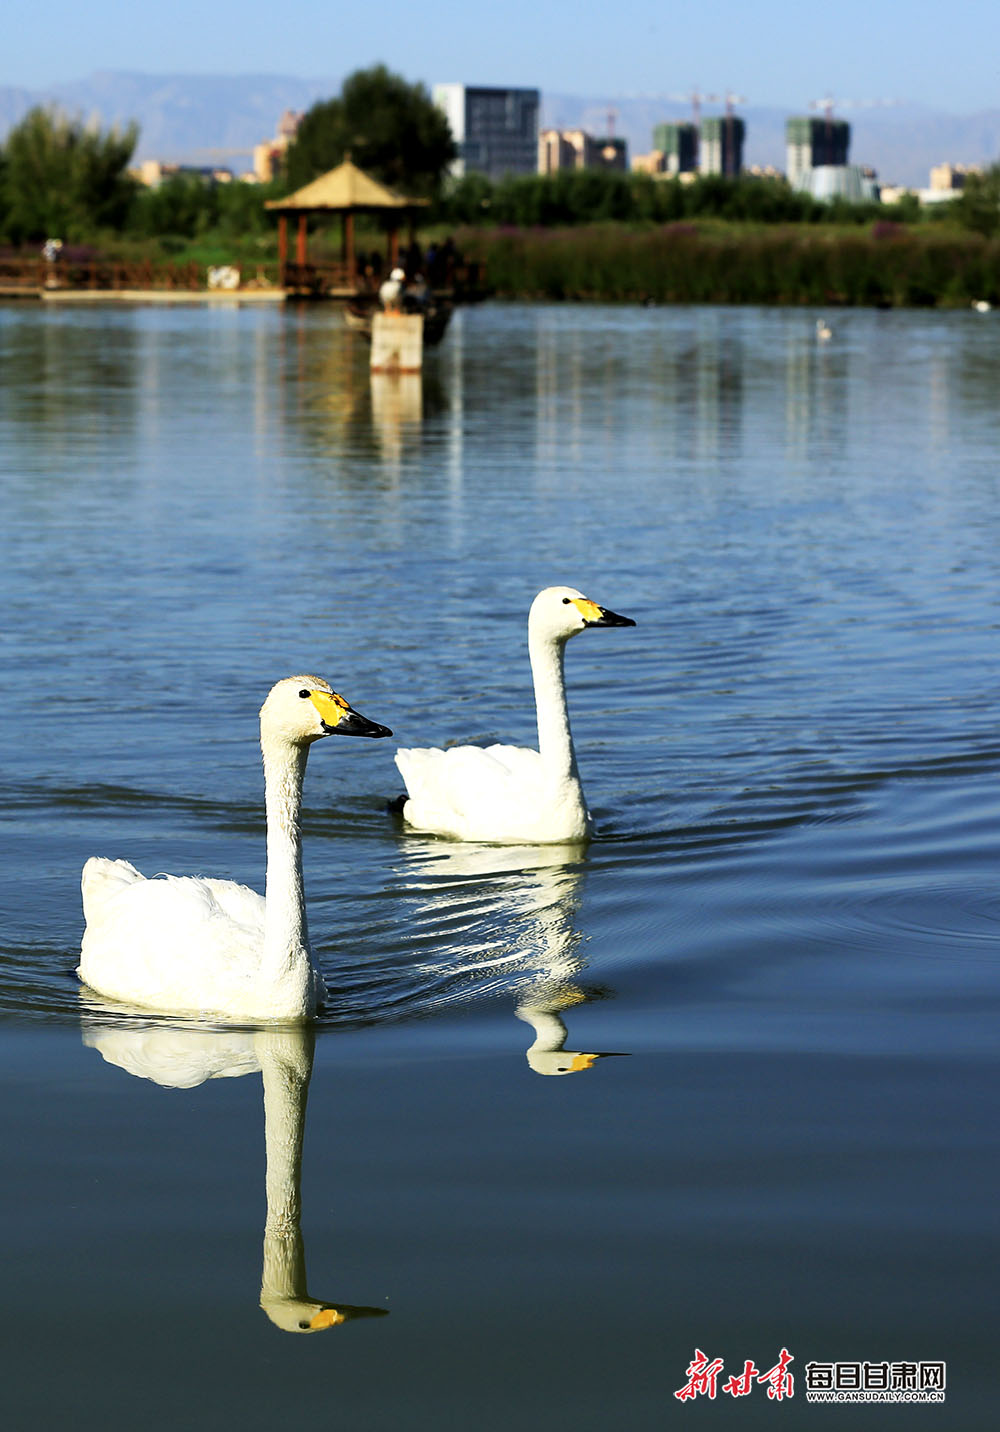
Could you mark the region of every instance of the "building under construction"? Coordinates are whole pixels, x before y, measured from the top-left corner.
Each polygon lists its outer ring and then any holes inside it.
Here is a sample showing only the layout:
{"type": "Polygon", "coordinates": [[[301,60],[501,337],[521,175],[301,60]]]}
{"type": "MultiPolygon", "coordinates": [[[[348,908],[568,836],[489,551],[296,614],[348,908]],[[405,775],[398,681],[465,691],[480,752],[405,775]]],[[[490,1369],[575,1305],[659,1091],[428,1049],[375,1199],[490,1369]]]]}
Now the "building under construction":
{"type": "Polygon", "coordinates": [[[807,171],[828,166],[842,167],[847,165],[850,140],[850,125],[845,121],[831,118],[795,117],[786,121],[786,171],[789,184],[794,188],[801,188],[807,171]]]}
{"type": "Polygon", "coordinates": [[[703,119],[700,129],[699,169],[702,174],[719,174],[736,178],[742,171],[745,124],[741,118],[733,114],[703,119]]]}
{"type": "Polygon", "coordinates": [[[696,125],[689,122],[660,123],[653,128],[653,149],[662,155],[662,172],[673,175],[692,172],[697,168],[698,138],[696,125]]]}

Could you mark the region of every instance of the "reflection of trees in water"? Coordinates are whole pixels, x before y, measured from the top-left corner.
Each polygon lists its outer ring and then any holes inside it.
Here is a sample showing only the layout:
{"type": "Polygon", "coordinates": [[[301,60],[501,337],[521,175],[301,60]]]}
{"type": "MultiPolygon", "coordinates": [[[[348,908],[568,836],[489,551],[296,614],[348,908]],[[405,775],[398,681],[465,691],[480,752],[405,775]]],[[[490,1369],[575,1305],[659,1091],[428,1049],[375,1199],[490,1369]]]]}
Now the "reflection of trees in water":
{"type": "Polygon", "coordinates": [[[562,453],[582,459],[606,429],[610,446],[620,440],[622,405],[632,400],[642,403],[644,435],[664,465],[742,454],[745,348],[738,317],[709,309],[674,311],[601,310],[606,332],[582,322],[571,328],[550,310],[541,309],[537,319],[534,345],[536,444],[540,459],[562,453]],[[655,405],[647,403],[649,389],[657,396],[655,405]]]}
{"type": "MultiPolygon", "coordinates": [[[[90,1014],[83,1028],[83,1044],[96,1049],[108,1063],[168,1088],[192,1088],[208,1080],[261,1072],[264,1095],[267,1211],[264,1235],[260,1305],[272,1322],[286,1332],[317,1332],[360,1317],[381,1316],[388,1310],[317,1299],[307,1290],[304,1242],[301,1231],[301,1173],[307,1097],[313,1062],[314,1036],[311,1027],[278,1027],[253,1031],[191,1029],[166,1025],[90,1024],[90,1014]]],[[[98,1017],[102,1006],[91,997],[86,1003],[98,1017]]]]}
{"type": "Polygon", "coordinates": [[[46,460],[46,482],[38,497],[51,493],[53,484],[73,482],[90,443],[103,450],[109,428],[120,442],[122,435],[136,431],[141,408],[149,402],[162,377],[156,343],[129,312],[100,317],[93,313],[53,312],[48,304],[42,313],[32,304],[29,312],[20,312],[4,325],[3,350],[4,420],[30,430],[32,447],[46,460]]]}

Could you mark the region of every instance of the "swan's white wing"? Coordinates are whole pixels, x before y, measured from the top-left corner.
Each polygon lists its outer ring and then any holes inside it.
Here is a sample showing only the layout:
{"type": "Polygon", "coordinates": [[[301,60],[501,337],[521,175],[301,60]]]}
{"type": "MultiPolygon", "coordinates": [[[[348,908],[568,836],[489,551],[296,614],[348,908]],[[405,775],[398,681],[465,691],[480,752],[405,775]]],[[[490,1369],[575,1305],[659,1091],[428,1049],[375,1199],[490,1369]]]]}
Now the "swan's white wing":
{"type": "Polygon", "coordinates": [[[264,897],[252,889],[235,882],[207,877],[199,877],[199,883],[209,891],[223,912],[231,919],[252,929],[259,927],[263,931],[265,903],[264,897]]]}
{"type": "Polygon", "coordinates": [[[485,748],[468,746],[451,748],[400,749],[394,757],[410,796],[403,813],[408,822],[420,829],[474,839],[481,828],[485,830],[483,838],[490,839],[492,830],[502,833],[524,810],[525,805],[533,806],[537,802],[543,773],[538,752],[527,748],[495,745],[485,748]]]}
{"type": "Polygon", "coordinates": [[[192,877],[159,876],[147,881],[128,862],[88,861],[83,876],[84,904],[87,921],[78,973],[85,984],[110,998],[132,1004],[183,1011],[219,1010],[231,1006],[234,992],[251,987],[259,966],[262,945],[264,900],[253,891],[230,882],[192,877]]]}

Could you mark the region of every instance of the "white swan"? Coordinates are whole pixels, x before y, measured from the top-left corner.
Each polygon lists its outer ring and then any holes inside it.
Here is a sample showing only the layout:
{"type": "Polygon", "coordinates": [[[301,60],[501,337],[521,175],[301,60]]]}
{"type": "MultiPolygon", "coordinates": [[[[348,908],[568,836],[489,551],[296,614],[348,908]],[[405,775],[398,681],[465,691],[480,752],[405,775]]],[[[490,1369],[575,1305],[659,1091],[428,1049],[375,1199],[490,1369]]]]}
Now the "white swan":
{"type": "Polygon", "coordinates": [[[816,320],[816,334],[818,341],[822,342],[829,341],[832,337],[832,328],[828,325],[824,319],[821,318],[816,320]]]}
{"type": "Polygon", "coordinates": [[[401,810],[405,821],[416,829],[463,840],[476,840],[506,844],[568,842],[584,839],[591,833],[592,822],[584,800],[570,729],[564,678],[564,655],[567,639],[590,627],[635,626],[635,622],[595,604],[574,588],[561,586],[543,589],[532,602],[528,622],[528,644],[535,691],[539,750],[500,745],[398,750],[395,759],[409,794],[401,810]]]}
{"type": "Polygon", "coordinates": [[[298,1020],[312,1017],[325,992],[322,977],[312,961],[308,938],[302,871],[300,818],[302,785],[310,743],[332,733],[383,738],[392,732],[355,712],[323,679],[297,675],[276,683],[260,711],[260,740],[264,763],[267,828],[266,899],[236,882],[206,878],[161,876],[146,880],[128,861],[90,858],[83,867],[82,888],[86,926],[77,974],[86,985],[108,998],[148,1009],[177,1013],[207,1013],[224,1018],[298,1020]]]}

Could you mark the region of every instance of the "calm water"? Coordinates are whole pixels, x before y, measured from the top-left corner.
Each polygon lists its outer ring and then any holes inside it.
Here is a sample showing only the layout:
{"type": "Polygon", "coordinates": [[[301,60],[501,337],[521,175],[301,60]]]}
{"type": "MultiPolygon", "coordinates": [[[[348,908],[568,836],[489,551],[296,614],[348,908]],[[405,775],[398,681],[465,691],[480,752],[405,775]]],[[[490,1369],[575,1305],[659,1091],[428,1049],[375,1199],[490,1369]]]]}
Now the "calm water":
{"type": "Polygon", "coordinates": [[[0,307],[3,668],[0,1025],[5,1427],[262,1428],[309,1421],[358,1429],[656,1429],[692,1421],[885,1428],[994,1426],[1000,817],[1000,319],[969,314],[844,313],[821,348],[805,311],[488,307],[461,312],[420,380],[369,379],[365,350],[325,306],[296,311],[38,308],[0,307]],[[407,837],[384,808],[401,788],[387,743],[326,743],[313,753],[306,784],[306,877],[313,935],[334,999],[314,1038],[131,1021],[82,1000],[72,974],[81,932],[78,872],[88,854],[125,855],[146,871],[205,872],[262,885],[263,833],[255,712],[275,678],[316,671],[406,744],[534,739],[524,618],[537,588],[564,581],[637,620],[636,629],[585,633],[566,654],[578,757],[599,833],[588,849],[494,849],[407,837]],[[806,1362],[947,1362],[946,1406],[831,1409],[805,1403],[806,1362]],[[783,1346],[794,1355],[794,1401],[722,1394],[724,1376],[774,1365],[783,1346]],[[307,1266],[312,1299],[382,1313],[297,1337],[307,1266]],[[695,1348],[726,1361],[716,1401],[678,1402],[695,1348]],[[612,1054],[571,1077],[545,1077],[593,1052],[612,1054]],[[301,1186],[301,1224],[274,1219],[301,1186]],[[306,1129],[301,1171],[286,1151],[306,1129]]]}

